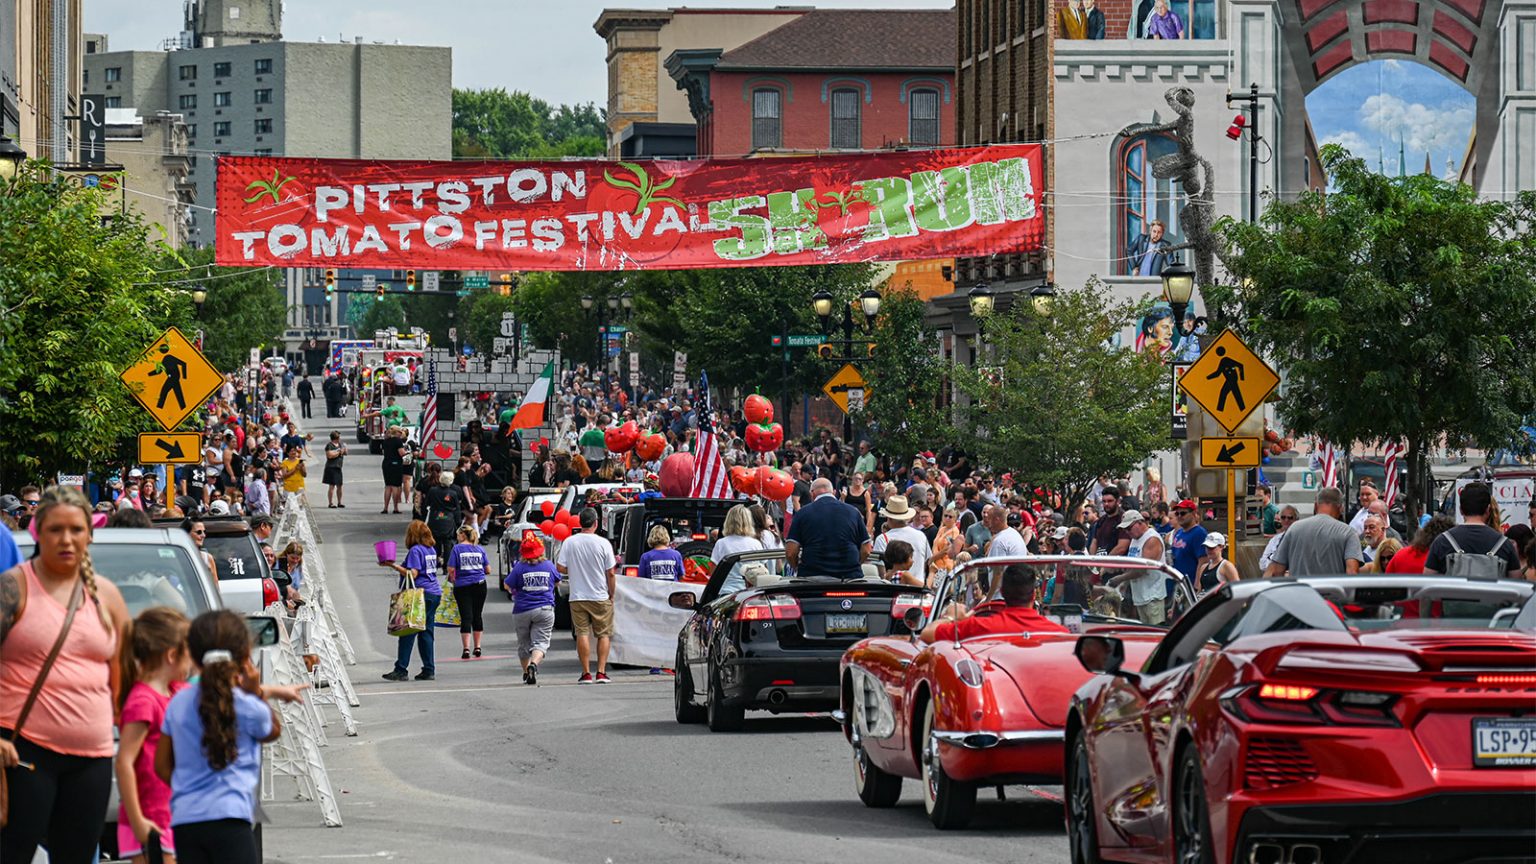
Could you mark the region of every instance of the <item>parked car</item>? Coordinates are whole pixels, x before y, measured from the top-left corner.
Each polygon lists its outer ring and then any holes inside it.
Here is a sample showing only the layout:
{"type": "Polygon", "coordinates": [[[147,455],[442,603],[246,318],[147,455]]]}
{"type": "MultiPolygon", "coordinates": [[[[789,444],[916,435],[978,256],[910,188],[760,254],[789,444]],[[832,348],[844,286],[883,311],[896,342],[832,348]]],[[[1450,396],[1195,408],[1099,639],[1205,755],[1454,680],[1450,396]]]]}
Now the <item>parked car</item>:
{"type": "Polygon", "coordinates": [[[1093,678],[1074,695],[1066,724],[1066,793],[1071,857],[1074,864],[1124,858],[1149,861],[1231,862],[1528,861],[1536,845],[1536,719],[1531,715],[1536,679],[1536,603],[1531,582],[1386,574],[1231,582],[1203,597],[1139,663],[1141,648],[1116,635],[1092,633],[1079,638],[1076,653],[1093,678]]]}
{"type": "MultiPolygon", "coordinates": [[[[841,663],[840,721],[852,749],[857,794],[868,807],[892,807],[899,798],[904,778],[920,779],[926,812],[936,828],[962,828],[970,822],[979,788],[1020,784],[1060,785],[1065,722],[1073,691],[1090,678],[1073,655],[1076,632],[1002,633],[926,644],[911,636],[954,603],[973,609],[990,595],[976,577],[1012,564],[1033,565],[1042,580],[1096,571],[1137,572],[1172,585],[1165,618],[1173,621],[1193,604],[1193,597],[1179,572],[1157,561],[1106,556],[1034,556],[970,561],[939,583],[932,607],[910,607],[908,626],[899,634],[872,636],[850,647],[841,663]]],[[[1075,605],[1046,609],[1070,629],[1120,635],[1132,658],[1148,655],[1164,628],[1094,612],[1075,605]]]]}
{"type": "MultiPolygon", "coordinates": [[[[245,614],[262,612],[269,604],[267,583],[272,581],[273,574],[245,517],[237,516],[218,517],[206,516],[201,519],[207,531],[203,547],[215,561],[218,589],[223,599],[223,607],[245,614]]],[[[179,533],[180,519],[156,520],[156,525],[179,533]]]]}

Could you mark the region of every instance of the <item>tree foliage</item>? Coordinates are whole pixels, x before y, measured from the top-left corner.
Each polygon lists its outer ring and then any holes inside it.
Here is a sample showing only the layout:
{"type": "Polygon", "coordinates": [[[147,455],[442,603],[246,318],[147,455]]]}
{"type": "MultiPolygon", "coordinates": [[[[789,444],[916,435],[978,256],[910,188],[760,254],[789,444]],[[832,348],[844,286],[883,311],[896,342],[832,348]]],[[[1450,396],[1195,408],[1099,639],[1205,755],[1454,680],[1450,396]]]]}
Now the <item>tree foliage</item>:
{"type": "Polygon", "coordinates": [[[407,323],[405,309],[398,295],[388,294],[382,298],[371,298],[362,315],[358,332],[362,338],[371,338],[375,332],[393,327],[402,332],[406,330],[407,323]]]}
{"type": "Polygon", "coordinates": [[[606,128],[604,112],[591,103],[554,106],[525,92],[495,88],[481,90],[455,89],[452,94],[452,143],[454,158],[523,159],[556,159],[567,156],[600,156],[605,152],[606,128]]]}
{"type": "Polygon", "coordinates": [[[476,292],[460,300],[458,314],[460,339],[480,352],[490,353],[494,345],[494,340],[500,336],[500,323],[505,312],[515,312],[515,300],[511,297],[505,297],[492,290],[476,292]]]}
{"type": "Polygon", "coordinates": [[[212,267],[213,249],[208,247],[200,249],[186,249],[176,256],[188,269],[180,275],[173,270],[163,275],[176,281],[183,291],[199,285],[206,290],[205,302],[189,325],[204,331],[204,353],[215,366],[222,370],[234,370],[248,359],[250,348],[272,345],[281,338],[284,327],[286,300],[275,270],[260,269],[212,267]]]}
{"type": "Polygon", "coordinates": [[[864,410],[855,415],[858,422],[867,426],[873,437],[876,452],[902,456],[938,447],[954,435],[948,424],[947,410],[938,403],[948,369],[939,355],[936,334],[924,327],[924,302],[908,289],[885,294],[872,339],[878,346],[873,356],[860,365],[867,384],[864,410]]]}
{"type": "Polygon", "coordinates": [[[1316,435],[1338,444],[1407,440],[1410,460],[1410,504],[1426,500],[1424,452],[1439,441],[1488,449],[1522,446],[1519,426],[1536,414],[1536,194],[1526,190],[1510,201],[1479,201],[1471,187],[1443,182],[1427,175],[1393,178],[1377,174],[1337,146],[1322,150],[1324,166],[1336,189],[1270,205],[1258,226],[1227,220],[1220,225],[1227,245],[1227,265],[1240,285],[1207,288],[1211,301],[1238,312],[1255,347],[1281,360],[1288,379],[1277,405],[1280,418],[1297,435],[1316,435]]]}
{"type": "Polygon", "coordinates": [[[544,272],[525,274],[516,288],[513,299],[513,308],[520,322],[528,325],[530,338],[537,347],[558,349],[562,357],[577,363],[594,361],[597,354],[597,305],[606,306],[606,297],[622,293],[617,287],[625,274],[581,271],[577,272],[544,272]],[[582,308],[582,296],[594,297],[594,309],[590,312],[582,308]]]}
{"type": "Polygon", "coordinates": [[[957,437],[961,446],[998,471],[1010,471],[1031,484],[1060,490],[1067,501],[1081,501],[1101,473],[1116,476],[1131,470],[1156,449],[1168,446],[1168,371],[1152,353],[1111,348],[1111,340],[1138,316],[1139,303],[1113,301],[1103,283],[1092,281],[1080,288],[1061,289],[1055,299],[1053,317],[1047,320],[1034,316],[1030,303],[1020,302],[981,321],[983,352],[976,368],[953,367],[954,385],[965,403],[957,408],[957,437]]]}
{"type": "Polygon", "coordinates": [[[155,267],[164,252],[149,245],[148,228],[132,210],[103,221],[104,195],[51,172],[47,165],[26,162],[16,179],[0,182],[0,304],[0,487],[13,488],[20,483],[51,479],[58,472],[78,472],[120,456],[125,443],[139,431],[153,431],[155,423],[133,400],[117,376],[171,323],[183,323],[192,317],[190,294],[160,283],[155,267]]]}

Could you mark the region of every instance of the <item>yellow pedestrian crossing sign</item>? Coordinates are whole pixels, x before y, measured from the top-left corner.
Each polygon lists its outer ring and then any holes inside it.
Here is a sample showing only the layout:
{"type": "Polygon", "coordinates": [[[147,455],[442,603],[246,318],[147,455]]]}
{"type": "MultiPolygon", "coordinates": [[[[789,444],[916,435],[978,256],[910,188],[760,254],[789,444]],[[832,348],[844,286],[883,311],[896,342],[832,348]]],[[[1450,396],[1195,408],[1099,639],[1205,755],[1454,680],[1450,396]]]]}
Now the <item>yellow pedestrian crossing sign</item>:
{"type": "Polygon", "coordinates": [[[150,345],[120,377],[135,398],[166,431],[171,431],[201,406],[222,385],[224,378],[218,371],[178,328],[171,327],[150,345]]]}
{"type": "Polygon", "coordinates": [[[1261,359],[1229,329],[1223,331],[1216,340],[1202,350],[1199,359],[1180,376],[1178,385],[1220,425],[1229,432],[1235,431],[1245,418],[1264,402],[1280,381],[1278,374],[1261,359]]]}

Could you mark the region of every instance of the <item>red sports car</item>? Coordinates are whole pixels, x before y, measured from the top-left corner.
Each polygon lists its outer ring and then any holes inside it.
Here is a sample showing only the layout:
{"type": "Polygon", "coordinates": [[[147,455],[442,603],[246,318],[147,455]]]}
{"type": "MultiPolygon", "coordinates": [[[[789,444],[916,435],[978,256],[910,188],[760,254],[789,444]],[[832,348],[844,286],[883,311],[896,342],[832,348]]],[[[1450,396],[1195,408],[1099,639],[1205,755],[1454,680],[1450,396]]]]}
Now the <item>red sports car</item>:
{"type": "MultiPolygon", "coordinates": [[[[872,637],[856,643],[844,654],[840,668],[841,709],[837,716],[852,747],[858,796],[870,807],[891,807],[899,800],[903,778],[920,778],[927,814],[938,828],[959,828],[969,823],[979,788],[1017,784],[1060,785],[1062,776],[1062,740],[1072,692],[1091,677],[1072,655],[1077,633],[1053,630],[1049,632],[1011,632],[925,643],[915,636],[872,637]]],[[[935,617],[959,607],[959,612],[995,595],[999,576],[1007,565],[1026,564],[1036,569],[1041,596],[1072,596],[1089,604],[1047,607],[1047,612],[1077,632],[1116,633],[1134,658],[1148,655],[1163,633],[1160,622],[1173,620],[1194,603],[1180,574],[1158,562],[1107,556],[1035,556],[985,559],[969,563],[939,584],[930,610],[910,609],[908,624],[914,634],[935,617]],[[1160,623],[1155,625],[1117,615],[1124,609],[1160,623]],[[1132,581],[1143,606],[1130,605],[1132,581]]]]}
{"type": "Polygon", "coordinates": [[[1354,864],[1358,862],[1507,862],[1536,860],[1536,603],[1531,582],[1385,575],[1230,582],[1198,602],[1142,661],[1142,644],[1096,633],[1079,638],[1077,652],[1088,670],[1103,672],[1076,692],[1066,722],[1068,828],[1073,862],[1179,862],[1183,864],[1354,864]]]}

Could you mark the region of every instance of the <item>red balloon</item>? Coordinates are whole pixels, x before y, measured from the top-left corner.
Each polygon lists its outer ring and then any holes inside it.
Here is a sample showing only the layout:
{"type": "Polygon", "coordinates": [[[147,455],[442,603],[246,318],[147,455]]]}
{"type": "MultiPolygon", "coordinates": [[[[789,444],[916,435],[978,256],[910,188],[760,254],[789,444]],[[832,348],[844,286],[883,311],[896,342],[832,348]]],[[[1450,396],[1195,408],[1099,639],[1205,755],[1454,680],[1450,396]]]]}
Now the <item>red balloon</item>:
{"type": "Polygon", "coordinates": [[[773,420],[773,406],[771,401],[757,393],[747,397],[744,403],[743,413],[749,424],[759,424],[768,423],[773,420]]]}
{"type": "Polygon", "coordinates": [[[735,466],[730,469],[730,481],[733,489],[741,493],[750,495],[758,493],[758,472],[751,468],[744,466],[735,466]]]}
{"type": "Polygon", "coordinates": [[[777,469],[769,469],[766,478],[759,477],[759,491],[762,496],[774,501],[784,501],[793,492],[794,482],[788,473],[777,469]]]}
{"type": "Polygon", "coordinates": [[[552,536],[557,523],[551,519],[545,519],[540,524],[539,529],[545,536],[552,536]]]}
{"type": "Polygon", "coordinates": [[[555,502],[546,500],[540,504],[540,510],[543,516],[550,517],[554,514],[556,507],[555,502]]]}
{"type": "Polygon", "coordinates": [[[660,458],[666,447],[666,438],[660,434],[653,433],[641,437],[635,446],[635,452],[642,461],[653,461],[660,458]]]}
{"type": "Polygon", "coordinates": [[[569,538],[572,534],[572,530],[570,526],[566,524],[559,524],[554,526],[553,532],[551,536],[556,540],[563,541],[569,538]]]}
{"type": "Polygon", "coordinates": [[[695,470],[694,456],[690,453],[674,453],[663,461],[659,475],[660,490],[665,497],[689,497],[695,470]]]}
{"type": "Polygon", "coordinates": [[[570,511],[564,508],[560,508],[554,516],[554,520],[556,524],[563,524],[571,515],[570,511]]]}
{"type": "Polygon", "coordinates": [[[624,452],[625,448],[625,439],[621,427],[609,427],[604,432],[604,440],[606,449],[610,452],[624,452]]]}
{"type": "Polygon", "coordinates": [[[572,529],[576,529],[580,527],[580,515],[576,512],[568,512],[564,524],[572,529]]]}
{"type": "Polygon", "coordinates": [[[775,451],[783,445],[784,437],[784,431],[782,425],[778,423],[773,423],[760,426],[763,431],[764,438],[762,442],[764,448],[761,452],[770,452],[775,451]]]}
{"type": "Polygon", "coordinates": [[[620,426],[620,431],[624,438],[625,447],[625,451],[632,450],[641,438],[642,433],[637,423],[633,420],[629,420],[620,426]]]}

